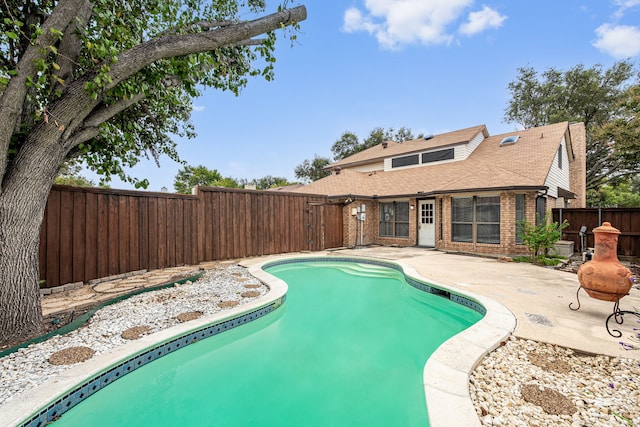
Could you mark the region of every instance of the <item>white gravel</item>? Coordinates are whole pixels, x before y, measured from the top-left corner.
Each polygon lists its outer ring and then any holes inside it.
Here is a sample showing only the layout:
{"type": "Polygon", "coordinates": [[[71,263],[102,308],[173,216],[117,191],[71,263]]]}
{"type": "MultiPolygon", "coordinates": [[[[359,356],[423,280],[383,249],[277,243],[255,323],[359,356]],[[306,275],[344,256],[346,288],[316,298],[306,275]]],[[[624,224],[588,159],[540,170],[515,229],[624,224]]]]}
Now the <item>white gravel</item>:
{"type": "Polygon", "coordinates": [[[66,348],[79,346],[90,347],[98,355],[108,352],[126,342],[120,335],[123,331],[132,327],[146,325],[151,327],[151,333],[173,326],[180,323],[176,317],[182,312],[199,311],[206,315],[213,314],[222,310],[217,303],[224,301],[237,301],[242,304],[253,300],[258,297],[246,298],[240,295],[245,292],[258,291],[262,297],[270,290],[255,278],[249,275],[246,269],[239,266],[234,265],[207,271],[198,281],[137,295],[115,304],[107,306],[96,312],[85,325],[67,334],[56,336],[46,341],[23,348],[0,359],[0,405],[10,400],[17,394],[37,386],[74,365],[51,365],[47,359],[54,353],[66,348]],[[259,288],[248,289],[244,285],[260,285],[259,288]]]}
{"type": "MultiPolygon", "coordinates": [[[[500,347],[485,358],[470,376],[470,392],[482,426],[640,426],[640,360],[579,355],[568,349],[536,342],[511,338],[504,346],[500,347]],[[521,392],[522,385],[537,384],[543,397],[545,389],[552,389],[564,395],[578,410],[572,416],[546,413],[540,406],[526,401],[521,392]]],[[[73,332],[27,347],[0,359],[0,404],[8,401],[18,394],[35,387],[74,365],[51,365],[47,360],[53,353],[69,347],[83,346],[92,348],[99,355],[127,342],[119,335],[125,330],[135,326],[151,326],[151,333],[180,323],[175,317],[182,312],[199,311],[207,315],[220,311],[218,302],[234,300],[241,304],[253,300],[240,295],[245,291],[259,291],[262,297],[269,289],[247,273],[247,269],[235,265],[208,271],[198,282],[138,295],[104,308],[97,312],[86,325],[73,332]],[[256,289],[247,289],[244,285],[262,285],[256,289]]]]}
{"type": "MultiPolygon", "coordinates": [[[[483,426],[507,426],[511,427],[546,426],[596,427],[601,426],[640,426],[640,359],[580,355],[569,349],[533,341],[511,338],[506,344],[488,355],[474,371],[470,379],[470,390],[475,407],[483,426]],[[550,389],[560,393],[576,406],[573,415],[557,415],[545,412],[542,407],[526,401],[521,391],[525,384],[535,384],[544,398],[544,389],[550,389]]],[[[563,405],[554,393],[546,396],[556,400],[546,403],[552,408],[563,405]]]]}

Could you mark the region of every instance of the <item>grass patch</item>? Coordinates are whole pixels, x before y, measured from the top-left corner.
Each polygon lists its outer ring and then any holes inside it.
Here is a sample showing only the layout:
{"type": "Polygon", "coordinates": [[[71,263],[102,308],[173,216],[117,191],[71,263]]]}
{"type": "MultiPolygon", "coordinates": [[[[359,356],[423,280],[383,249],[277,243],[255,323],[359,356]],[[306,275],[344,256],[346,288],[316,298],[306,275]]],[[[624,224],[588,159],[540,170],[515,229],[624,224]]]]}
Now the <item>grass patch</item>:
{"type": "Polygon", "coordinates": [[[555,266],[561,263],[567,259],[567,258],[559,256],[551,255],[545,256],[538,256],[533,259],[528,256],[518,256],[512,258],[514,262],[530,263],[543,266],[555,266]]]}

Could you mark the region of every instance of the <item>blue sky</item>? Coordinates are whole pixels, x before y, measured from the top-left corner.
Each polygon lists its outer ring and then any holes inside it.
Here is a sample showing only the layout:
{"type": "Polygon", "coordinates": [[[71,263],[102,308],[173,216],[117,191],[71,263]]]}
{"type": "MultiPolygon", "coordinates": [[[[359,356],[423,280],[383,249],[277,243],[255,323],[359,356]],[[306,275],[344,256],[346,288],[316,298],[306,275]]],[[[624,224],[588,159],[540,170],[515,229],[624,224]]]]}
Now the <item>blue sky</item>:
{"type": "MultiPolygon", "coordinates": [[[[615,61],[629,58],[638,64],[640,53],[640,0],[540,0],[533,2],[506,0],[302,0],[293,4],[307,6],[308,18],[302,22],[296,45],[281,37],[276,51],[275,81],[252,80],[237,98],[233,94],[208,90],[194,102],[192,118],[198,138],[177,141],[179,154],[189,165],[216,169],[224,176],[251,179],[271,175],[295,180],[294,167],[316,155],[331,157],[330,147],[346,131],[354,132],[362,141],[375,127],[410,128],[414,133],[435,134],[482,124],[494,135],[515,130],[517,125],[503,122],[504,111],[509,100],[508,83],[516,78],[518,67],[531,66],[541,72],[550,67],[568,69],[578,64],[611,66],[615,61]]],[[[162,157],[160,169],[151,161],[143,161],[130,172],[136,177],[150,179],[150,191],[159,191],[163,186],[173,191],[173,180],[181,165],[162,157]]],[[[117,179],[110,184],[112,188],[133,188],[117,179]]],[[[268,1],[270,12],[275,10],[278,2],[268,1]]],[[[86,172],[86,176],[97,182],[96,176],[86,172]]]]}

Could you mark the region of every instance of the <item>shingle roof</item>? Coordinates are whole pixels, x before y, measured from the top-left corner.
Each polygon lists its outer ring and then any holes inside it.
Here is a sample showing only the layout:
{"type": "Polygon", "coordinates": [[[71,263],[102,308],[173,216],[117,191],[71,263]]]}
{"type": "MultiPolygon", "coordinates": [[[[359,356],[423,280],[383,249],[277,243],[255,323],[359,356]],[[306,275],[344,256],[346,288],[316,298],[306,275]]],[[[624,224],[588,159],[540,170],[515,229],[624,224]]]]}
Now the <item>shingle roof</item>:
{"type": "MultiPolygon", "coordinates": [[[[347,195],[387,197],[425,193],[445,193],[467,191],[482,189],[529,188],[543,188],[549,171],[563,136],[568,128],[568,122],[556,124],[487,137],[465,160],[418,167],[406,168],[384,172],[357,172],[344,167],[339,174],[334,174],[295,190],[297,192],[335,196],[347,195]],[[517,144],[500,146],[501,139],[514,135],[520,135],[517,144]]],[[[466,134],[470,139],[483,129],[484,125],[459,131],[459,135],[466,134]]],[[[374,153],[383,149],[378,146],[362,152],[374,153]]],[[[347,159],[344,165],[353,164],[350,160],[361,152],[347,159]]],[[[435,136],[434,140],[442,141],[447,140],[435,136]]],[[[375,157],[368,153],[370,159],[375,157]]],[[[456,134],[452,132],[446,135],[456,134]]]]}
{"type": "Polygon", "coordinates": [[[375,161],[382,161],[384,158],[442,147],[459,143],[465,143],[471,140],[482,131],[488,136],[485,124],[464,129],[436,135],[429,139],[422,138],[399,143],[389,142],[385,149],[382,143],[374,146],[341,160],[327,166],[327,168],[332,168],[337,166],[344,167],[348,167],[357,164],[369,163],[375,161]]]}

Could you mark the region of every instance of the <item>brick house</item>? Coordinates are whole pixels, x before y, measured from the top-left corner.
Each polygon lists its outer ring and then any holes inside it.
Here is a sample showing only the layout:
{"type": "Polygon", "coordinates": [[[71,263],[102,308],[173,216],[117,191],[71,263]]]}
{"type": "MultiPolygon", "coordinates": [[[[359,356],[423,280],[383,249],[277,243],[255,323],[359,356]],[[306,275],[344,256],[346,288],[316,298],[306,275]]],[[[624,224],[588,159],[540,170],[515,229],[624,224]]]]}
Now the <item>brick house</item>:
{"type": "Polygon", "coordinates": [[[527,253],[516,233],[517,221],[526,220],[532,223],[555,207],[585,207],[586,165],[586,132],[583,124],[564,122],[495,136],[489,136],[486,126],[482,125],[401,143],[385,142],[329,165],[331,175],[294,190],[295,192],[326,195],[343,205],[344,245],[351,246],[371,244],[432,247],[443,250],[476,253],[517,255],[527,253]]]}

